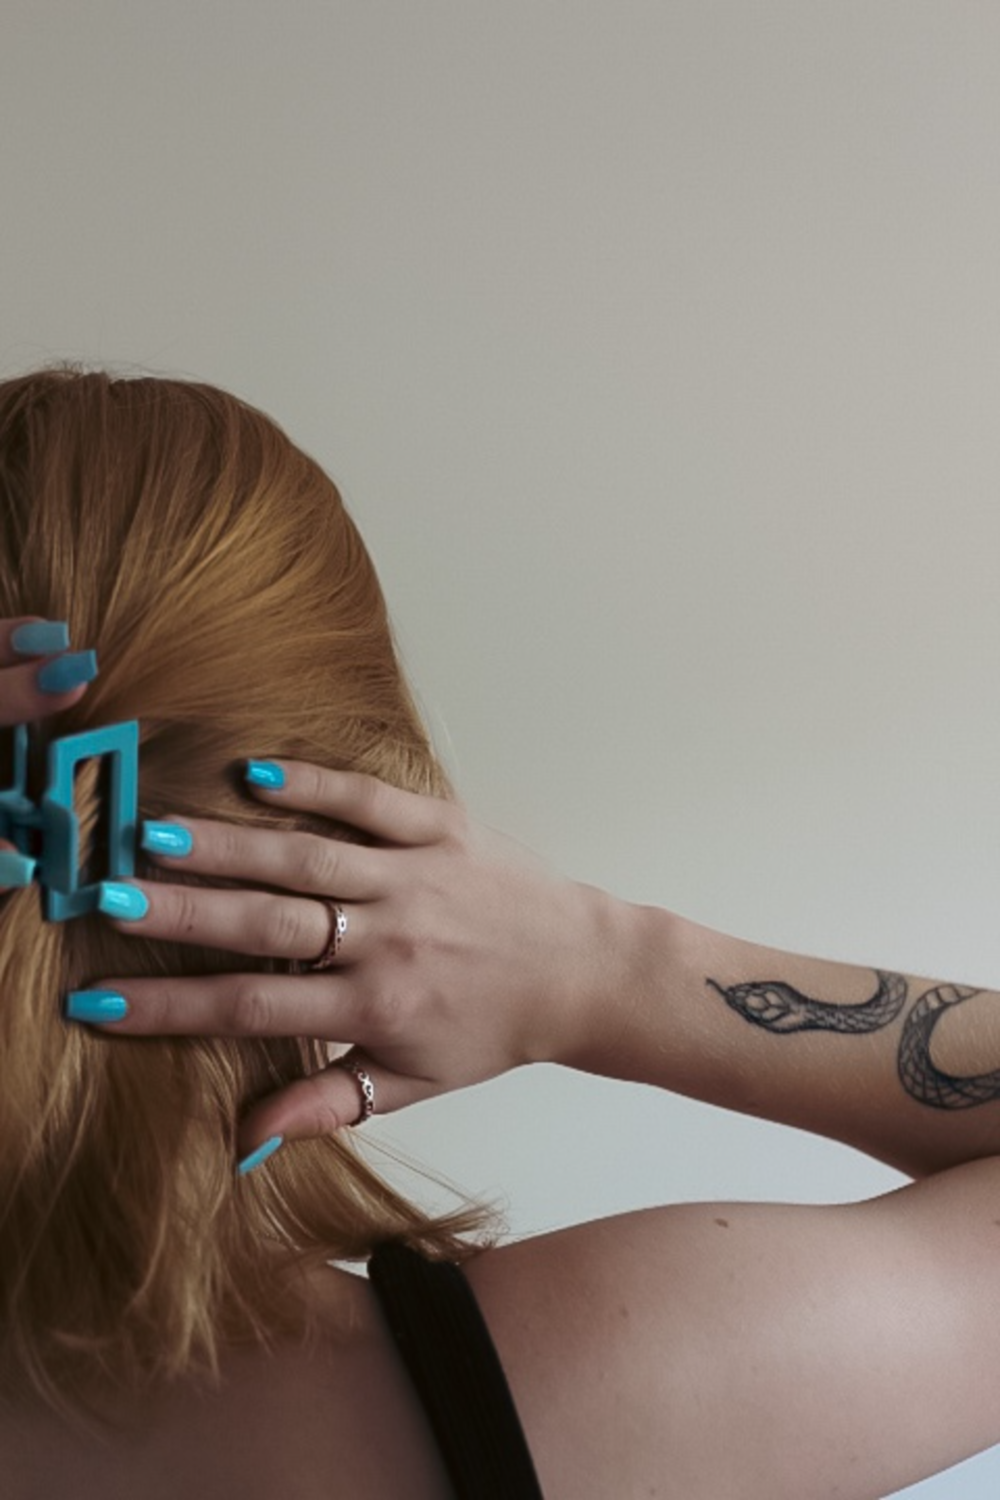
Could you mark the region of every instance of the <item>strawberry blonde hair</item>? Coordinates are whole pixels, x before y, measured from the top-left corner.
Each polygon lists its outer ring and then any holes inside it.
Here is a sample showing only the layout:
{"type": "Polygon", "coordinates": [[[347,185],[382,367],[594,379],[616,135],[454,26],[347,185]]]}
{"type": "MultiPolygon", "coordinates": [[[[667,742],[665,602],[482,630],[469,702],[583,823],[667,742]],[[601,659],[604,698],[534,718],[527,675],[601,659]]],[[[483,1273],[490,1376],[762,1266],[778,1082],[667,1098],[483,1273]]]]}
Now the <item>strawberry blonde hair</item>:
{"type": "MultiPolygon", "coordinates": [[[[375,569],[333,483],[270,419],[241,401],[205,384],[156,378],[121,379],[68,366],[0,382],[0,615],[67,619],[74,648],[96,648],[101,671],[78,705],[34,727],[28,793],[40,797],[48,739],[125,720],[139,720],[139,819],[171,814],[345,835],[324,819],[270,809],[242,793],[239,761],[249,756],[293,758],[366,772],[411,790],[447,796],[448,788],[402,675],[375,569]]],[[[260,1096],[326,1065],[325,1047],[308,1039],[117,1038],[61,1019],[62,996],[103,976],[289,971],[290,964],[117,933],[99,915],[46,924],[37,885],[0,897],[0,1377],[6,1390],[34,1394],[66,1414],[97,1409],[97,1393],[175,1378],[214,1378],[223,1348],[307,1332],[310,1306],[295,1268],[367,1255],[378,1242],[401,1237],[435,1256],[461,1257],[483,1214],[470,1207],[432,1220],[383,1182],[357,1153],[350,1135],[288,1143],[265,1168],[241,1178],[235,1172],[237,1119],[260,1096]]],[[[91,761],[76,781],[82,861],[97,854],[99,762],[91,761]]],[[[197,885],[197,876],[153,867],[139,852],[137,875],[197,885]]]]}

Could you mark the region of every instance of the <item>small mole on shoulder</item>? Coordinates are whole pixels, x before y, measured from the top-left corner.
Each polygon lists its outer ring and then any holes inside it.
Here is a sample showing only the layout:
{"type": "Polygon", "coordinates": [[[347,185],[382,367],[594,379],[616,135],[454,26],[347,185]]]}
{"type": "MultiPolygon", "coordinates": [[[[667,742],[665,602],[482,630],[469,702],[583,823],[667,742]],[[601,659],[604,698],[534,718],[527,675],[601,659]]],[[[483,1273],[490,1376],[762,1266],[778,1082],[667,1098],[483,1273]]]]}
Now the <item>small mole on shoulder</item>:
{"type": "Polygon", "coordinates": [[[725,1228],[729,1228],[729,1220],[721,1217],[716,1217],[713,1222],[719,1226],[725,1228]]]}

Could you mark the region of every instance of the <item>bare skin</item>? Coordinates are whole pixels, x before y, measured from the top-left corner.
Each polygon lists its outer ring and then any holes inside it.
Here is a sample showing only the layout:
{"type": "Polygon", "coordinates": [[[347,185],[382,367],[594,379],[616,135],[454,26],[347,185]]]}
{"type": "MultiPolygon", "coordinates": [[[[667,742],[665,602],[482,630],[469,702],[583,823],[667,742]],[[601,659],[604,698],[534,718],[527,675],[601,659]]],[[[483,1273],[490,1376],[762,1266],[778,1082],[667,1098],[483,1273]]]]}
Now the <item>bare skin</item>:
{"type": "MultiPolygon", "coordinates": [[[[1000,1164],[990,1161],[957,1168],[862,1205],[829,1208],[700,1203],[625,1215],[484,1253],[469,1264],[468,1274],[500,1350],[547,1500],[663,1497],[667,1500],[872,1500],[1000,1439],[994,1392],[1000,1379],[1000,1310],[995,1292],[1000,1236],[1000,1164]]],[[[446,1500],[451,1493],[429,1432],[364,1281],[333,1270],[316,1277],[315,1293],[330,1330],[315,1350],[233,1356],[222,1396],[207,1398],[185,1387],[136,1411],[137,1438],[104,1446],[74,1438],[55,1418],[6,1410],[0,1419],[0,1443],[8,1500],[72,1493],[82,1500],[169,1500],[186,1493],[236,1500],[319,1500],[335,1493],[371,1500],[446,1500]]]]}
{"type": "Polygon", "coordinates": [[[400,1367],[365,1280],[333,1269],[316,1279],[314,1297],[324,1319],[324,1334],[313,1347],[288,1347],[269,1357],[259,1351],[232,1353],[226,1361],[222,1391],[208,1395],[186,1384],[120,1412],[125,1429],[101,1440],[75,1434],[50,1412],[3,1411],[0,1420],[5,1495],[12,1500],[42,1500],[42,1496],[71,1495],[87,1500],[177,1500],[178,1495],[238,1500],[329,1500],[329,1495],[412,1496],[414,1500],[436,1500],[449,1494],[447,1478],[405,1371],[400,1367]]]}
{"type": "MultiPolygon", "coordinates": [[[[921,1175],[939,1174],[866,1204],[818,1208],[780,1205],[686,1205],[619,1217],[485,1253],[468,1268],[508,1372],[546,1495],[580,1500],[617,1495],[869,1500],[1000,1440],[992,1393],[1000,1376],[1000,1314],[995,1293],[1000,1234],[997,1104],[988,1091],[971,1107],[943,1107],[925,1095],[967,1069],[952,1038],[949,1062],[925,1049],[919,1089],[907,1088],[899,1056],[937,982],[776,953],[566,881],[453,806],[405,795],[358,777],[285,762],[287,791],[261,795],[349,820],[383,841],[375,848],[190,821],[195,844],[186,868],[290,891],[202,890],[136,881],[151,903],[146,917],[118,929],[306,960],[325,948],[330,914],[314,895],[336,896],[350,913],[349,941],[331,973],[174,980],[100,979],[127,996],[132,1010],[114,1032],[304,1033],[360,1045],[385,1110],[540,1059],[652,1083],[834,1135],[921,1175]],[[510,931],[519,932],[517,971],[511,966],[510,931]]],[[[289,1138],[342,1127],[357,1114],[357,1083],[336,1067],[263,1102],[243,1124],[244,1151],[277,1131],[289,1138]]],[[[948,1006],[951,1020],[978,1027],[978,1053],[992,1046],[991,1009],[948,1006]]]]}
{"type": "MultiPolygon", "coordinates": [[[[308,1035],[361,1048],[383,1113],[542,1060],[662,1088],[844,1140],[914,1176],[1000,1152],[1000,997],[995,990],[783,953],[712,931],[665,910],[631,904],[556,874],[509,839],[477,824],[458,805],[399,791],[358,775],[284,761],[285,789],[255,792],[265,801],[349,822],[381,842],[374,847],[203,820],[172,819],[194,838],[189,855],[154,857],[165,879],[129,882],[149,903],[141,919],[115,922],[118,931],[303,962],[323,952],[330,935],[330,912],[319,896],[342,903],[350,927],[334,968],[327,972],[161,979],[103,976],[94,983],[125,995],[130,1012],[106,1034],[308,1035]],[[178,863],[200,876],[246,882],[250,889],[195,889],[168,883],[178,863]]],[[[341,1128],[357,1117],[357,1084],[335,1067],[268,1098],[241,1123],[241,1150],[249,1151],[276,1134],[288,1140],[341,1128]]]]}
{"type": "MultiPolygon", "coordinates": [[[[360,778],[286,764],[289,806],[323,806],[382,840],[375,849],[194,822],[190,869],[290,891],[208,891],[137,881],[151,902],[147,918],[118,929],[307,961],[330,936],[324,894],[348,906],[350,943],[331,974],[165,981],[95,978],[128,996],[130,1016],[106,1033],[308,1034],[361,1045],[386,1110],[540,1059],[653,1083],[834,1135],[924,1177],[871,1203],[830,1207],[697,1203],[620,1216],[482,1253],[466,1269],[501,1354],[548,1500],[659,1496],[688,1500],[871,1500],[1000,1440],[1000,1304],[996,1291],[1000,1227],[1000,1137],[985,1055],[993,1044],[991,991],[975,991],[767,951],[563,880],[453,807],[396,793],[360,778]],[[509,936],[513,924],[523,962],[513,974],[509,936]]],[[[347,1494],[366,1500],[445,1500],[450,1492],[431,1436],[365,1282],[331,1269],[312,1284],[325,1331],[314,1348],[232,1355],[218,1398],[182,1386],[132,1410],[136,1440],[104,1445],[72,1435],[54,1415],[0,1409],[0,1453],[9,1500],[69,1493],[87,1500],[203,1494],[245,1500],[347,1494]]],[[[288,1138],[343,1127],[358,1111],[355,1080],[337,1068],[264,1101],[243,1124],[243,1151],[278,1130],[288,1138]]]]}

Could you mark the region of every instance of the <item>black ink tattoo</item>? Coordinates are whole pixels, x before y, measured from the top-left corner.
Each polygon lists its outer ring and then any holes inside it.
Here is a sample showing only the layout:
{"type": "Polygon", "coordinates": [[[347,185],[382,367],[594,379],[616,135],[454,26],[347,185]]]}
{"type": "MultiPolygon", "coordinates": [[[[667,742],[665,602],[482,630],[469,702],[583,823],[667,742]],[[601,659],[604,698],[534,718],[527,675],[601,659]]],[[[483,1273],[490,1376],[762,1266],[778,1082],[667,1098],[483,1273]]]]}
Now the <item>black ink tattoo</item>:
{"type": "Polygon", "coordinates": [[[879,1030],[895,1019],[905,1003],[908,991],[905,979],[899,975],[877,971],[878,989],[869,1000],[861,1004],[845,1006],[810,998],[781,981],[748,983],[726,988],[708,978],[707,983],[725,998],[726,1002],[747,1020],[766,1029],[781,1033],[809,1030],[824,1030],[856,1034],[879,1030]]]}
{"type": "MultiPolygon", "coordinates": [[[[709,977],[706,983],[723,997],[728,1005],[747,1021],[777,1034],[814,1030],[859,1034],[880,1030],[892,1023],[903,1009],[909,992],[906,980],[899,974],[877,971],[878,987],[871,999],[855,1005],[841,1005],[808,997],[779,979],[725,987],[709,977]]],[[[1000,1099],[1000,1070],[964,1077],[952,1075],[934,1066],[930,1056],[930,1036],[947,1009],[985,992],[979,989],[942,984],[923,993],[904,1020],[897,1060],[900,1081],[907,1094],[927,1106],[947,1110],[967,1108],[1000,1099]]]]}
{"type": "Polygon", "coordinates": [[[941,1109],[959,1109],[968,1108],[1000,1098],[1000,1070],[965,1077],[952,1075],[935,1067],[930,1058],[929,1049],[933,1030],[949,1007],[963,1002],[983,993],[981,989],[948,985],[943,985],[928,991],[919,999],[906,1019],[898,1055],[899,1076],[905,1090],[922,1103],[941,1109]]]}

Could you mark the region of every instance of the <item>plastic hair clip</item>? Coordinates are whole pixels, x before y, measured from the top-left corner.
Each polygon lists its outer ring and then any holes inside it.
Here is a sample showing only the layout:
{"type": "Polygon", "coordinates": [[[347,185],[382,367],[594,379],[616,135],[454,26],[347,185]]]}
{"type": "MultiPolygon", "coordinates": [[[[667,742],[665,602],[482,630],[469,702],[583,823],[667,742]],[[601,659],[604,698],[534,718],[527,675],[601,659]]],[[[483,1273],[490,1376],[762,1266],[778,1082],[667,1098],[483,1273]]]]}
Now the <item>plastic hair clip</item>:
{"type": "Polygon", "coordinates": [[[80,884],[79,830],[74,801],[75,772],[81,762],[97,757],[111,756],[111,770],[108,815],[107,870],[103,878],[114,880],[134,875],[137,826],[138,763],[138,720],[133,720],[53,740],[48,746],[48,783],[39,807],[27,796],[28,725],[14,727],[13,784],[0,792],[0,836],[14,843],[20,852],[38,859],[36,877],[45,892],[45,920],[62,921],[97,910],[101,880],[80,884]]]}

